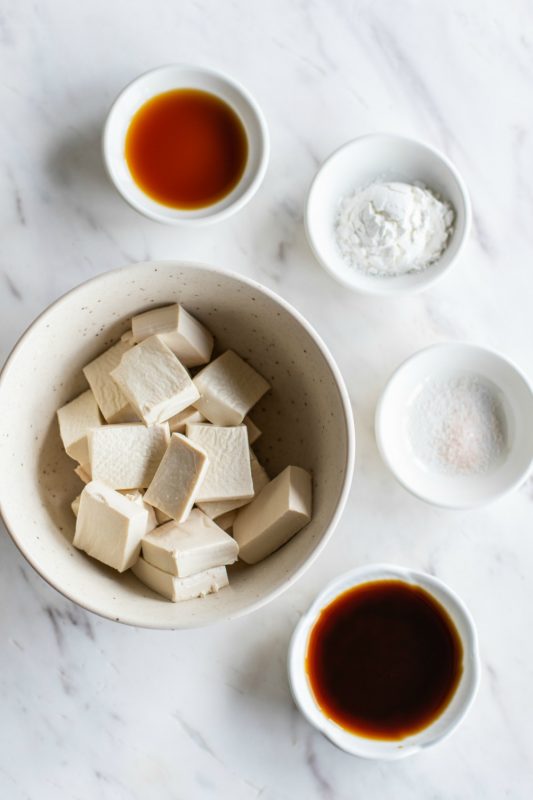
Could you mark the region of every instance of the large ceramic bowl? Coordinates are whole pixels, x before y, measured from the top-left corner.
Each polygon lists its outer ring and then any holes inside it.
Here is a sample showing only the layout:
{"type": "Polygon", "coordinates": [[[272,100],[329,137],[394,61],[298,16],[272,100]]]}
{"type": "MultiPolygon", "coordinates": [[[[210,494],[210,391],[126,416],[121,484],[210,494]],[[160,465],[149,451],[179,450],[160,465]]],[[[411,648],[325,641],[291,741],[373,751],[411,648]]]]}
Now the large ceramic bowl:
{"type": "Polygon", "coordinates": [[[41,315],[20,340],[6,364],[0,380],[1,435],[0,462],[0,510],[13,539],[28,561],[52,586],[83,607],[114,620],[147,627],[164,628],[195,627],[247,613],[269,601],[293,583],[314,560],[332,534],[344,505],[352,478],[355,445],[351,410],[345,386],[331,355],[312,328],[298,312],[273,293],[250,280],[212,268],[180,262],[147,262],[103,274],[66,294],[41,315]],[[128,327],[131,316],[147,308],[179,301],[215,334],[218,348],[234,348],[271,382],[272,390],[255,408],[252,416],[264,433],[254,448],[272,477],[290,463],[312,470],[314,478],[314,510],[312,522],[274,555],[252,567],[238,565],[230,570],[230,587],[206,598],[173,604],[152,593],[131,574],[119,575],[71,546],[75,523],[69,504],[83,486],[73,472],[74,463],[62,450],[54,412],[86,387],[81,368],[120,337],[128,327]]]}

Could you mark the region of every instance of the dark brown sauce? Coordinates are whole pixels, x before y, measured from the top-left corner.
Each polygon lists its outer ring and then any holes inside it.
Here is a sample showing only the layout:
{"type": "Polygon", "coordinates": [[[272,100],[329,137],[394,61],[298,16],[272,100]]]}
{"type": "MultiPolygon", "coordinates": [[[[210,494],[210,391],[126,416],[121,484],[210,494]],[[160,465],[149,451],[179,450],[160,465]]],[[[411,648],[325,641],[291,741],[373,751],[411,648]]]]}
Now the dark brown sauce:
{"type": "Polygon", "coordinates": [[[158,202],[171,207],[185,209],[198,209],[219,201],[232,191],[242,176],[247,161],[248,145],[244,127],[239,117],[227,103],[211,93],[190,89],[179,89],[160,94],[144,104],[133,117],[126,136],[125,151],[127,164],[136,183],[144,192],[158,202]]]}
{"type": "Polygon", "coordinates": [[[444,608],[425,590],[397,580],[384,580],[363,584],[343,593],[322,611],[310,633],[306,661],[306,667],[313,694],[324,714],[346,730],[368,738],[398,740],[424,729],[443,712],[455,692],[462,673],[463,648],[456,627],[444,608]]]}

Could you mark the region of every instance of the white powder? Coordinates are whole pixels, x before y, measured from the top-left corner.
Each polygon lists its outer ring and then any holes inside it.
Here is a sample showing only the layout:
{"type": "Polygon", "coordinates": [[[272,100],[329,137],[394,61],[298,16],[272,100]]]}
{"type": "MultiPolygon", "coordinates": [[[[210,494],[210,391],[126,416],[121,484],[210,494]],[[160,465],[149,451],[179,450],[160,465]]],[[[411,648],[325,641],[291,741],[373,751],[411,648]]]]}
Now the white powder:
{"type": "Polygon", "coordinates": [[[341,200],[339,213],[336,222],[336,239],[344,260],[349,266],[373,275],[392,276],[423,270],[439,259],[444,251],[453,228],[454,212],[451,206],[420,184],[413,185],[400,182],[377,182],[341,200]]]}
{"type": "Polygon", "coordinates": [[[493,467],[505,449],[506,443],[506,423],[504,410],[494,391],[476,376],[464,374],[445,380],[429,380],[415,397],[410,408],[407,432],[415,455],[432,471],[447,474],[461,475],[485,473],[493,467]]]}

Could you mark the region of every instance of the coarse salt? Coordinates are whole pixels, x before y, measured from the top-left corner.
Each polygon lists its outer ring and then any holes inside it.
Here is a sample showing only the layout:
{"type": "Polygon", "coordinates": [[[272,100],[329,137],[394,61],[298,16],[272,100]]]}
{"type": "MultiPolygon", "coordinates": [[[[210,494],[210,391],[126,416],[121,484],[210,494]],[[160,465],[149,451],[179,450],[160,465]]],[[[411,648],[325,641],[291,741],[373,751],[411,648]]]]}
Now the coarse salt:
{"type": "Polygon", "coordinates": [[[465,374],[439,380],[429,379],[414,398],[410,406],[407,427],[407,434],[416,457],[431,471],[451,475],[474,475],[490,471],[499,460],[506,447],[506,422],[504,409],[495,391],[476,375],[465,374]]]}

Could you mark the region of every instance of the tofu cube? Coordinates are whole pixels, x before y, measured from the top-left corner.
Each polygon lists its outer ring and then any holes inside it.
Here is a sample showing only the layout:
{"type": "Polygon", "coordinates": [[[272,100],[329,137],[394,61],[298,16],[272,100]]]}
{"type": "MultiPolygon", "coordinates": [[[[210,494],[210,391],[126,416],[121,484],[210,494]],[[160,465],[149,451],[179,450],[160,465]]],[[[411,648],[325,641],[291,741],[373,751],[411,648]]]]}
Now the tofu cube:
{"type": "Polygon", "coordinates": [[[207,422],[203,416],[197,409],[190,405],[189,407],[168,419],[168,422],[171,433],[178,433],[185,434],[187,424],[202,423],[207,422]]]}
{"type": "MultiPolygon", "coordinates": [[[[147,521],[145,531],[145,533],[148,533],[157,527],[158,523],[154,509],[144,502],[142,493],[135,489],[133,492],[118,492],[121,494],[131,502],[134,502],[147,511],[147,521]]],[[[80,494],[71,502],[71,509],[76,517],[78,514],[81,496],[80,494]]]]}
{"type": "Polygon", "coordinates": [[[272,553],[284,544],[296,533],[310,521],[312,505],[312,483],[310,473],[299,467],[289,466],[265,486],[259,494],[250,504],[238,511],[233,527],[233,535],[239,546],[239,554],[242,560],[250,564],[256,563],[272,553]]]}
{"type": "Polygon", "coordinates": [[[123,355],[132,347],[132,343],[127,341],[120,341],[84,367],[83,371],[104,418],[109,423],[132,422],[140,420],[123,392],[112,378],[110,374],[119,364],[123,355]]]}
{"type": "Polygon", "coordinates": [[[164,455],[170,438],[168,425],[164,423],[148,427],[140,423],[132,423],[120,425],[106,425],[93,430],[89,435],[89,445],[91,472],[93,480],[101,481],[113,489],[126,489],[145,488],[149,486],[164,455]]]}
{"type": "Polygon", "coordinates": [[[71,506],[71,508],[73,513],[75,517],[77,517],[79,510],[81,495],[79,495],[72,501],[71,506]]]}
{"type": "Polygon", "coordinates": [[[130,402],[136,413],[149,425],[165,421],[182,411],[198,399],[199,393],[191,380],[187,371],[167,345],[156,336],[151,336],[125,353],[119,365],[112,371],[111,375],[130,402]]]}
{"type": "MultiPolygon", "coordinates": [[[[197,505],[207,516],[218,521],[220,517],[231,511],[238,509],[249,503],[251,499],[239,500],[230,500],[210,502],[198,502],[197,505]]],[[[270,480],[267,473],[258,460],[251,448],[249,449],[254,497],[258,494],[270,480]]]]}
{"type": "Polygon", "coordinates": [[[102,419],[93,392],[89,389],[70,402],[65,405],[57,411],[60,433],[64,448],[70,457],[82,463],[88,463],[89,457],[87,435],[91,429],[102,425],[102,419]]]}
{"type": "Polygon", "coordinates": [[[218,426],[239,426],[248,412],[270,388],[266,380],[234,352],[228,350],[198,373],[193,381],[198,390],[200,397],[193,404],[209,421],[218,426]]]}
{"type": "Polygon", "coordinates": [[[154,335],[158,335],[186,367],[192,367],[207,364],[210,360],[214,342],[213,337],[209,331],[180,305],[177,304],[160,308],[153,309],[132,318],[132,333],[136,342],[140,342],[154,335]]]}
{"type": "Polygon", "coordinates": [[[170,442],[144,497],[145,501],[179,522],[187,519],[203,481],[208,471],[208,458],[204,449],[180,434],[175,433],[170,436],[170,442]]]}
{"type": "Polygon", "coordinates": [[[147,562],[168,573],[181,577],[185,577],[214,567],[232,564],[238,559],[238,546],[234,539],[226,533],[221,528],[198,509],[194,509],[183,523],[169,522],[147,534],[142,540],[142,555],[147,562]]]}
{"type": "Polygon", "coordinates": [[[237,514],[237,510],[232,510],[218,517],[216,521],[218,526],[227,532],[231,532],[237,514]]]}
{"type": "MultiPolygon", "coordinates": [[[[82,482],[86,484],[90,482],[92,478],[91,477],[91,473],[89,464],[78,464],[78,466],[74,469],[74,473],[79,477],[82,482]]],[[[88,454],[88,460],[90,457],[89,452],[88,454]]]]}
{"type": "Polygon", "coordinates": [[[252,477],[254,488],[254,495],[258,494],[266,485],[270,480],[269,476],[265,469],[259,461],[251,446],[249,450],[250,457],[252,477]]]}
{"type": "Polygon", "coordinates": [[[139,556],[142,538],[146,533],[148,513],[142,506],[130,500],[99,481],[92,481],[84,489],[81,495],[73,545],[105,564],[121,572],[130,568],[139,556]]]}
{"type": "Polygon", "coordinates": [[[155,513],[158,525],[162,525],[168,521],[172,521],[172,517],[170,515],[166,514],[159,509],[155,507],[153,507],[153,509],[155,513]]]}
{"type": "Polygon", "coordinates": [[[196,498],[196,502],[207,501],[238,499],[249,499],[253,497],[253,488],[247,433],[245,425],[234,427],[222,427],[204,424],[187,425],[187,435],[189,439],[205,451],[209,460],[209,467],[196,498]]]}
{"type": "Polygon", "coordinates": [[[148,533],[158,526],[158,521],[156,516],[155,509],[144,501],[144,496],[142,492],[138,490],[127,490],[129,491],[119,490],[121,494],[131,501],[136,503],[147,511],[148,516],[146,529],[146,533],[148,533]]]}
{"type": "Polygon", "coordinates": [[[183,601],[205,596],[210,593],[217,592],[229,583],[225,566],[215,568],[183,578],[179,578],[163,571],[150,564],[141,556],[132,567],[132,571],[139,580],[154,591],[174,602],[183,601]]]}
{"type": "Polygon", "coordinates": [[[254,444],[261,435],[262,433],[261,431],[249,416],[245,416],[243,423],[247,427],[248,433],[248,440],[250,446],[254,444]]]}

